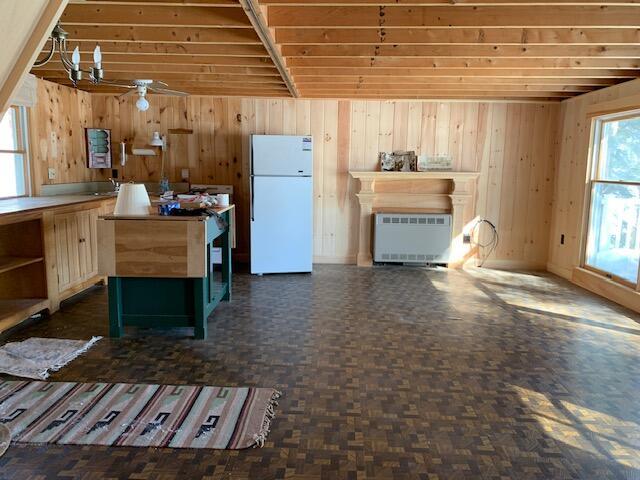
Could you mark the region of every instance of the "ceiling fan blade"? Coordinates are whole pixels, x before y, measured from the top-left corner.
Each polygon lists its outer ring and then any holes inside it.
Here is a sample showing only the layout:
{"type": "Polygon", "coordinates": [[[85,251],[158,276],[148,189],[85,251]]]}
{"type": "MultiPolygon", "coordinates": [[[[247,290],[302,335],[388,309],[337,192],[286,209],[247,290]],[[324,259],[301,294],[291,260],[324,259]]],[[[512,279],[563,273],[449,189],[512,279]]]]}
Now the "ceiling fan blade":
{"type": "Polygon", "coordinates": [[[184,92],[180,91],[163,88],[160,88],[148,87],[151,92],[162,94],[176,96],[189,96],[189,93],[184,92]]]}
{"type": "Polygon", "coordinates": [[[126,92],[118,96],[118,98],[119,98],[135,94],[136,92],[137,94],[137,91],[134,86],[133,88],[126,92]]]}
{"type": "Polygon", "coordinates": [[[154,81],[148,85],[148,87],[155,88],[165,88],[169,85],[164,82],[160,81],[154,81]]]}
{"type": "Polygon", "coordinates": [[[136,88],[136,85],[132,82],[127,80],[117,81],[103,79],[99,82],[102,84],[125,88],[136,88]]]}

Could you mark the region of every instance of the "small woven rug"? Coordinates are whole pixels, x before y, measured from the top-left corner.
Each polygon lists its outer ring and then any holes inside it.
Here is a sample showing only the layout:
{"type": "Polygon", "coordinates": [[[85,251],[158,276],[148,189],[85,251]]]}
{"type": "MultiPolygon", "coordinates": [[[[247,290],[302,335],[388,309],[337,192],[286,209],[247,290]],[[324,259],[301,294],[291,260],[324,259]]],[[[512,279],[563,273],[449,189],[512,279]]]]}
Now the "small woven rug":
{"type": "Polygon", "coordinates": [[[43,380],[48,378],[49,372],[58,370],[89,349],[103,337],[94,337],[90,340],[76,340],[34,337],[24,341],[8,343],[0,347],[0,372],[16,376],[43,380]]]}
{"type": "Polygon", "coordinates": [[[269,430],[280,393],[271,388],[245,388],[202,386],[179,386],[146,384],[4,381],[0,381],[0,422],[10,429],[13,442],[24,443],[187,448],[240,449],[263,445],[269,430]]]}

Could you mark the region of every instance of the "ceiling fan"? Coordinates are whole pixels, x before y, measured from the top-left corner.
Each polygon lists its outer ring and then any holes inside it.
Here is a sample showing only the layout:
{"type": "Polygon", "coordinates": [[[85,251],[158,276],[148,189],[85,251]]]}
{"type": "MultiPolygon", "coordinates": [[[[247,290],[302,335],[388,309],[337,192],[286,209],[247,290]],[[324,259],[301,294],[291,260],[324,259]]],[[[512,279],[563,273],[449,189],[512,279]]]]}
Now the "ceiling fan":
{"type": "Polygon", "coordinates": [[[185,92],[169,89],[166,83],[149,79],[136,79],[134,80],[113,81],[111,80],[102,80],[102,83],[123,88],[128,88],[131,90],[119,96],[121,97],[133,94],[137,94],[139,98],[135,104],[139,111],[146,111],[149,107],[149,103],[145,96],[149,92],[177,96],[188,96],[189,94],[185,92]]]}

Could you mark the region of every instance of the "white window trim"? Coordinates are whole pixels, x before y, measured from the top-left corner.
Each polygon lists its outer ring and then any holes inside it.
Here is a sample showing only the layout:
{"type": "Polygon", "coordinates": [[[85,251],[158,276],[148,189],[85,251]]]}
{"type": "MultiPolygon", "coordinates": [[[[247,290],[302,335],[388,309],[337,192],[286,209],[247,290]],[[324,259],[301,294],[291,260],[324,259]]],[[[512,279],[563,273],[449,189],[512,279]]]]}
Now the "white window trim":
{"type": "Polygon", "coordinates": [[[640,262],[635,284],[626,279],[602,270],[587,264],[586,259],[589,246],[589,235],[591,224],[592,193],[595,184],[602,183],[625,185],[636,185],[640,186],[640,182],[633,182],[617,180],[598,180],[600,161],[600,147],[602,138],[603,124],[609,121],[617,121],[640,117],[640,109],[636,108],[609,114],[591,117],[591,126],[587,174],[585,190],[585,207],[583,211],[583,224],[580,249],[580,267],[614,282],[640,291],[640,262]]]}

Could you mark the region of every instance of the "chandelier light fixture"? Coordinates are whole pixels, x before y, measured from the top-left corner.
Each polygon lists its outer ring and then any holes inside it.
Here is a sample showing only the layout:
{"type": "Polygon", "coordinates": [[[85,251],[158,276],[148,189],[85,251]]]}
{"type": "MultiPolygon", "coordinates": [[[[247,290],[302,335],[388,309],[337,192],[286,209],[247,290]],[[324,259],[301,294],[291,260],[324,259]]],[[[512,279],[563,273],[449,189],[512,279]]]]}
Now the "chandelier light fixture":
{"type": "Polygon", "coordinates": [[[119,80],[109,80],[104,78],[104,71],[102,67],[102,56],[100,46],[96,45],[93,54],[93,64],[87,71],[80,68],[80,48],[76,46],[70,56],[67,47],[67,40],[68,34],[59,23],[54,27],[48,40],[51,44],[48,52],[45,57],[35,62],[33,67],[41,67],[53,59],[54,55],[58,50],[62,65],[74,87],[78,87],[77,83],[85,78],[93,85],[105,85],[129,90],[119,97],[131,94],[137,94],[138,98],[135,105],[140,112],[148,111],[150,104],[146,97],[148,92],[176,96],[188,96],[188,93],[169,89],[166,83],[149,79],[119,80]]]}
{"type": "Polygon", "coordinates": [[[35,68],[45,65],[54,57],[56,50],[59,52],[60,60],[72,83],[75,87],[79,81],[83,79],[83,74],[87,74],[90,82],[94,84],[98,84],[103,81],[104,76],[104,72],[101,65],[102,57],[100,46],[96,46],[93,53],[93,66],[88,70],[82,70],[80,67],[80,54],[78,45],[74,49],[70,59],[68,54],[66,41],[69,34],[58,24],[54,28],[49,39],[51,43],[50,49],[45,58],[38,60],[34,63],[35,68]]]}

